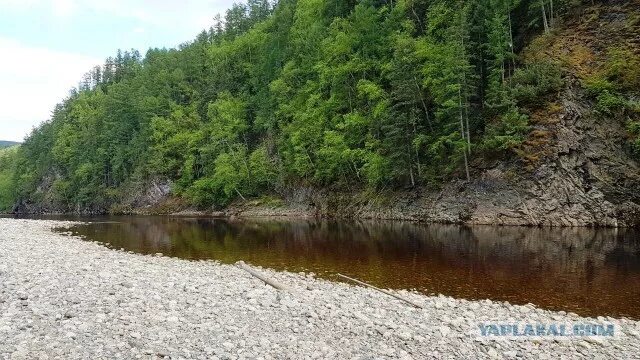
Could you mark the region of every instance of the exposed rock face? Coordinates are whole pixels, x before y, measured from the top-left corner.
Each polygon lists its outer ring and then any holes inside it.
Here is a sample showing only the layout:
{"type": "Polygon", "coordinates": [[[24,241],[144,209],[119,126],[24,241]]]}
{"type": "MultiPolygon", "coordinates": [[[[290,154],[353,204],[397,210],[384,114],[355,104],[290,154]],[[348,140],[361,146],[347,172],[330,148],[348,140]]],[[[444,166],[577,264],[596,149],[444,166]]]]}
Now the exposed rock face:
{"type": "MultiPolygon", "coordinates": [[[[241,216],[317,216],[390,219],[451,223],[548,226],[640,226],[640,165],[629,156],[623,141],[625,134],[624,124],[620,121],[609,121],[594,114],[577,84],[573,83],[562,93],[562,110],[549,116],[555,117],[538,127],[551,134],[552,138],[545,146],[545,156],[535,168],[527,171],[519,161],[500,162],[483,169],[475,168],[470,184],[458,179],[448,183],[439,191],[420,189],[379,194],[338,192],[302,187],[280,190],[282,202],[267,204],[251,202],[237,202],[218,215],[241,216]]],[[[171,184],[167,181],[153,181],[142,190],[134,191],[119,212],[152,213],[170,213],[185,208],[180,202],[171,204],[171,184]]],[[[58,213],[66,211],[43,205],[20,203],[13,210],[17,213],[58,213]]],[[[100,213],[101,209],[76,209],[78,213],[100,213]]]]}
{"type": "Polygon", "coordinates": [[[565,93],[562,112],[552,126],[546,127],[555,136],[547,149],[547,156],[539,167],[530,174],[521,174],[515,182],[503,181],[505,172],[498,168],[483,172],[481,179],[468,186],[465,193],[472,192],[468,199],[474,207],[469,222],[473,223],[547,225],[560,226],[587,226],[592,225],[615,226],[631,226],[640,224],[640,166],[628,154],[624,147],[625,129],[620,121],[605,122],[580,103],[579,90],[570,87],[565,93]],[[482,181],[494,183],[489,192],[482,192],[482,181]]]}
{"type": "Polygon", "coordinates": [[[166,179],[154,179],[143,184],[133,184],[124,192],[126,196],[118,205],[108,208],[103,205],[95,204],[88,206],[82,206],[78,205],[72,208],[59,205],[53,198],[52,193],[52,188],[53,178],[49,177],[39,185],[37,192],[44,199],[39,202],[32,202],[20,200],[13,206],[12,213],[20,215],[35,214],[63,214],[92,215],[106,214],[111,212],[120,213],[163,213],[162,209],[156,209],[157,206],[166,202],[171,196],[171,182],[166,179]]]}
{"type": "MultiPolygon", "coordinates": [[[[325,216],[413,220],[435,222],[506,225],[559,226],[640,226],[640,164],[631,157],[626,145],[625,119],[595,113],[593,103],[582,88],[581,81],[594,74],[607,57],[607,50],[614,46],[625,46],[640,54],[640,27],[627,25],[629,19],[640,11],[638,2],[612,0],[580,9],[586,13],[570,16],[563,28],[558,28],[543,51],[524,53],[523,57],[551,58],[564,65],[566,87],[558,94],[554,94],[545,107],[532,110],[531,119],[533,130],[530,136],[532,159],[499,161],[486,165],[480,154],[473,154],[472,159],[477,161],[472,172],[472,182],[452,180],[439,191],[420,189],[378,194],[327,190],[293,186],[278,192],[283,202],[238,201],[218,215],[273,216],[325,216]]],[[[169,182],[155,180],[148,186],[133,187],[116,212],[195,214],[182,201],[171,196],[169,182]]],[[[13,211],[21,213],[65,212],[69,209],[57,209],[45,201],[41,204],[18,203],[13,211]]],[[[105,212],[114,209],[71,209],[79,213],[105,212]]],[[[54,178],[44,180],[42,192],[48,191],[54,178]]]]}
{"type": "Polygon", "coordinates": [[[547,104],[537,109],[531,109],[530,120],[533,127],[524,156],[511,161],[498,161],[486,166],[480,154],[474,154],[471,160],[476,160],[471,182],[452,181],[444,185],[441,191],[419,189],[380,195],[339,193],[298,189],[281,192],[287,204],[277,208],[233,206],[228,213],[251,215],[286,215],[290,212],[307,215],[400,219],[452,223],[549,226],[640,226],[640,163],[632,158],[626,144],[626,119],[622,116],[597,114],[594,104],[583,89],[582,81],[595,74],[606,61],[608,49],[623,45],[640,54],[640,27],[627,25],[627,19],[640,10],[637,2],[611,1],[583,9],[584,13],[574,15],[550,38],[545,39],[543,50],[526,52],[522,57],[553,59],[562,64],[565,75],[565,88],[558,94],[552,94],[547,104]]]}
{"type": "Polygon", "coordinates": [[[546,155],[534,171],[527,171],[518,162],[500,162],[488,169],[474,171],[472,182],[453,181],[438,192],[422,189],[381,195],[378,199],[371,195],[340,193],[302,188],[284,191],[285,205],[277,207],[234,205],[226,213],[237,215],[319,215],[324,216],[397,219],[451,223],[550,226],[640,226],[640,165],[629,156],[622,140],[625,136],[624,124],[619,121],[605,123],[606,119],[596,116],[585,103],[576,85],[569,85],[562,100],[562,110],[543,127],[553,136],[545,150],[546,155]]]}
{"type": "Polygon", "coordinates": [[[171,182],[166,179],[161,180],[155,180],[150,182],[143,191],[133,195],[128,202],[133,208],[144,208],[153,206],[167,199],[171,193],[171,182]]]}

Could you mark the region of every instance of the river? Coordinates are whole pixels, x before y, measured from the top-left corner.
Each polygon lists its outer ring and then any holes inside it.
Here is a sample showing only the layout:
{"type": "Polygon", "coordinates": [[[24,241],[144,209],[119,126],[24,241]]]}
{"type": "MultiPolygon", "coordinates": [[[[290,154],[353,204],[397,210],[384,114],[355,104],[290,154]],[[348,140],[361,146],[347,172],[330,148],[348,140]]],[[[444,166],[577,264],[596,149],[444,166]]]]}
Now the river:
{"type": "Polygon", "coordinates": [[[390,221],[348,221],[304,219],[236,219],[124,216],[74,219],[93,223],[73,227],[72,232],[88,240],[101,242],[112,248],[147,254],[161,253],[168,256],[193,260],[214,259],[226,264],[242,260],[248,263],[280,270],[313,272],[321,277],[338,281],[336,273],[342,273],[384,288],[413,289],[428,294],[440,294],[469,299],[489,299],[519,304],[531,303],[548,309],[569,311],[588,316],[623,316],[640,319],[640,232],[632,229],[546,228],[432,225],[390,221]]]}

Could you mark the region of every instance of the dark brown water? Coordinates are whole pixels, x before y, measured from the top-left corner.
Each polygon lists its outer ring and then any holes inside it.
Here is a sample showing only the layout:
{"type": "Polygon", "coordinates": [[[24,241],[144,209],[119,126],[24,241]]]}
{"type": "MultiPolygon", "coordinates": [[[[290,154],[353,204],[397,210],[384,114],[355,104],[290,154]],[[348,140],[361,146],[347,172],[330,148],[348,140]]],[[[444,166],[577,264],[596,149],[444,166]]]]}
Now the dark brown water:
{"type": "Polygon", "coordinates": [[[300,220],[232,220],[206,218],[134,217],[112,217],[95,223],[74,227],[74,233],[118,249],[150,254],[161,252],[165,255],[189,259],[215,259],[228,264],[241,260],[257,265],[293,271],[311,271],[323,277],[335,280],[335,273],[340,272],[382,287],[416,289],[428,294],[439,293],[461,298],[502,300],[518,304],[533,303],[545,308],[570,311],[589,316],[607,315],[640,318],[640,235],[637,230],[571,228],[541,229],[537,228],[439,225],[429,225],[399,222],[300,220]]]}

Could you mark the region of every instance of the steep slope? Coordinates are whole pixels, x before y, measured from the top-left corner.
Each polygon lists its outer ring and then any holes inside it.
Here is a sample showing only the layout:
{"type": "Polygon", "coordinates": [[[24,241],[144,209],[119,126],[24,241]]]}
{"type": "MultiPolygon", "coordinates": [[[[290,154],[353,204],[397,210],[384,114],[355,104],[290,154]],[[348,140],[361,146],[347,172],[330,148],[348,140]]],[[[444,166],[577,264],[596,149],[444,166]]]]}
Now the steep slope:
{"type": "MultiPolygon", "coordinates": [[[[425,221],[483,224],[555,226],[640,226],[640,167],[626,140],[629,136],[628,125],[638,114],[619,111],[603,112],[587,87],[594,76],[604,71],[612,49],[623,47],[640,57],[640,6],[637,2],[612,1],[577,9],[554,33],[540,37],[521,55],[527,63],[544,57],[562,64],[566,85],[559,93],[552,96],[541,106],[529,108],[532,128],[525,142],[515,149],[517,160],[488,160],[483,156],[475,156],[471,182],[453,181],[436,192],[423,189],[407,192],[381,195],[373,200],[371,195],[319,192],[310,190],[293,192],[288,201],[295,213],[318,213],[326,215],[405,219],[425,221]]],[[[255,214],[288,214],[287,210],[238,206],[232,213],[255,214]]],[[[636,96],[632,91],[622,95],[636,96]]]]}
{"type": "MultiPolygon", "coordinates": [[[[612,49],[622,47],[640,57],[640,39],[639,4],[635,2],[611,2],[582,9],[568,21],[558,33],[539,39],[525,54],[525,58],[544,57],[553,59],[561,63],[567,73],[566,86],[555,101],[533,114],[534,128],[525,144],[534,144],[541,133],[547,138],[543,147],[543,153],[531,173],[519,173],[520,179],[512,183],[510,197],[510,190],[497,193],[504,195],[502,209],[486,202],[477,202],[475,214],[469,221],[476,222],[520,223],[547,225],[632,225],[640,223],[640,168],[637,161],[633,159],[628,145],[623,139],[627,138],[628,115],[618,111],[607,113],[598,110],[598,104],[589,96],[586,83],[606,64],[612,49]]],[[[500,166],[482,173],[482,177],[499,183],[509,171],[520,171],[518,166],[500,166]]],[[[535,147],[529,145],[528,152],[535,147]]]]}
{"type": "Polygon", "coordinates": [[[546,1],[524,0],[514,2],[464,1],[457,7],[449,0],[350,3],[309,0],[281,0],[273,7],[248,9],[237,3],[226,20],[177,49],[121,52],[87,74],[79,87],[53,111],[52,119],[36,129],[7,163],[1,208],[22,212],[128,213],[132,212],[169,213],[177,211],[225,212],[229,214],[283,214],[391,218],[446,222],[525,225],[587,225],[631,226],[639,223],[640,95],[640,11],[638,1],[554,1],[555,12],[546,1]]]}

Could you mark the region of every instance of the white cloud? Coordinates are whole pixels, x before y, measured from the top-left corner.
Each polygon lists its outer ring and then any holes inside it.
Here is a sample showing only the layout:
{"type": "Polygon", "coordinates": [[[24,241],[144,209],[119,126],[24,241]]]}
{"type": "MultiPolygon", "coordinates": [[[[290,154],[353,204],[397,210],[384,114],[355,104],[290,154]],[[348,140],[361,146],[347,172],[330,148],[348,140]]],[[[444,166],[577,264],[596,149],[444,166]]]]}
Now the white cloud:
{"type": "Polygon", "coordinates": [[[77,0],[0,0],[0,8],[9,11],[28,11],[34,8],[47,8],[55,17],[70,17],[75,13],[77,0]]]}
{"type": "MultiPolygon", "coordinates": [[[[103,58],[110,55],[117,48],[128,48],[123,39],[114,34],[114,39],[120,39],[118,44],[114,45],[104,54],[95,54],[101,58],[96,59],[78,54],[39,47],[30,46],[16,40],[20,34],[10,33],[3,38],[0,33],[0,54],[12,54],[8,56],[0,56],[0,140],[22,140],[32,127],[49,118],[51,109],[67,95],[70,88],[76,86],[82,75],[92,67],[102,63],[103,58]]],[[[0,12],[28,19],[38,12],[48,14],[54,22],[72,28],[80,17],[99,16],[103,19],[113,19],[114,24],[123,19],[132,20],[130,33],[144,39],[147,46],[162,46],[173,47],[184,41],[192,40],[200,30],[212,25],[214,14],[225,12],[232,4],[234,0],[111,0],[107,1],[87,0],[0,0],[0,12]],[[156,34],[171,34],[173,39],[164,44],[156,34]]],[[[106,31],[103,27],[89,30],[99,33],[106,31]]],[[[85,51],[82,44],[77,44],[78,53],[85,51]]]]}
{"type": "Polygon", "coordinates": [[[3,9],[12,10],[22,10],[30,8],[35,5],[41,3],[41,1],[39,0],[0,0],[0,5],[3,9]]]}
{"type": "Polygon", "coordinates": [[[113,0],[107,1],[85,0],[0,0],[0,9],[8,11],[27,11],[37,8],[46,8],[57,17],[70,19],[74,15],[80,15],[85,11],[92,11],[107,15],[133,19],[146,24],[162,27],[173,26],[192,28],[199,28],[211,25],[212,19],[217,13],[223,13],[233,4],[234,0],[185,0],[181,1],[167,0],[113,0]]]}
{"type": "Polygon", "coordinates": [[[142,23],[163,28],[177,28],[182,31],[187,30],[194,35],[201,30],[213,25],[213,18],[216,14],[220,13],[224,15],[225,11],[233,4],[234,0],[185,0],[177,2],[172,0],[139,0],[135,1],[127,0],[95,1],[88,1],[83,1],[83,6],[90,10],[104,13],[108,13],[115,16],[134,19],[142,23]]]}
{"type": "Polygon", "coordinates": [[[0,139],[21,141],[31,128],[50,118],[50,114],[55,105],[68,95],[68,91],[78,83],[84,73],[94,66],[100,64],[101,60],[71,53],[59,52],[41,48],[29,47],[11,39],[0,38],[0,54],[12,54],[0,57],[0,98],[2,103],[0,107],[0,139]]]}
{"type": "Polygon", "coordinates": [[[63,17],[67,18],[72,16],[75,10],[75,4],[73,0],[52,0],[51,5],[53,14],[58,17],[63,17]]]}

